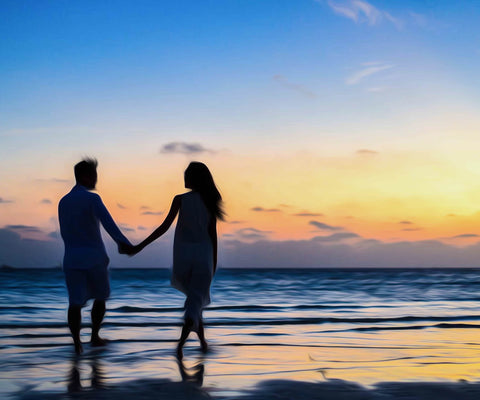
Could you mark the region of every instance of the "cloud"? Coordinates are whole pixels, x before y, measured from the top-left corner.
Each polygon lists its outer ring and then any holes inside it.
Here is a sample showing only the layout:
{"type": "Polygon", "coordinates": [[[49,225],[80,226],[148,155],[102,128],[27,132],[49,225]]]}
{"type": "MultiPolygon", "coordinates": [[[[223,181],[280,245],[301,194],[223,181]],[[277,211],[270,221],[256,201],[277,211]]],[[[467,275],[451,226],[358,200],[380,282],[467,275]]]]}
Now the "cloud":
{"type": "Polygon", "coordinates": [[[52,204],[52,201],[49,199],[45,198],[41,200],[40,203],[41,204],[52,204]]]}
{"type": "Polygon", "coordinates": [[[480,237],[480,235],[476,234],[462,234],[451,237],[450,239],[455,239],[472,238],[476,238],[480,237]]]}
{"type": "Polygon", "coordinates": [[[356,151],[357,156],[358,155],[365,156],[373,156],[379,154],[378,152],[373,150],[367,149],[360,149],[356,151]]]}
{"type": "Polygon", "coordinates": [[[355,233],[351,232],[339,232],[341,233],[336,233],[331,235],[325,236],[317,236],[312,239],[312,241],[328,243],[326,242],[336,242],[348,239],[356,239],[361,238],[361,236],[355,233]]]}
{"type": "Polygon", "coordinates": [[[406,229],[402,229],[402,231],[408,232],[419,231],[423,229],[421,228],[404,228],[406,229]]]}
{"type": "Polygon", "coordinates": [[[220,262],[222,267],[237,268],[253,267],[298,268],[365,268],[369,267],[384,268],[424,268],[447,267],[480,267],[480,243],[461,248],[438,241],[398,242],[386,243],[373,239],[362,240],[351,243],[340,240],[330,240],[322,240],[315,238],[310,240],[286,241],[278,241],[262,240],[251,242],[229,241],[228,251],[224,250],[220,262]]]}
{"type": "Polygon", "coordinates": [[[293,214],[294,216],[301,217],[321,217],[325,215],[321,213],[320,213],[303,212],[299,213],[293,214]]]}
{"type": "Polygon", "coordinates": [[[214,151],[206,148],[201,145],[202,144],[197,143],[175,142],[171,142],[162,146],[160,153],[179,154],[191,154],[210,153],[214,153],[214,151]]]}
{"type": "Polygon", "coordinates": [[[0,197],[0,204],[14,203],[13,202],[12,200],[7,200],[0,197]]]}
{"type": "Polygon", "coordinates": [[[0,253],[0,265],[9,265],[14,267],[25,268],[51,267],[60,265],[63,255],[63,246],[60,240],[39,240],[22,238],[21,231],[25,229],[31,229],[36,227],[18,225],[10,225],[16,229],[6,227],[0,229],[0,247],[2,250],[0,253]]]}
{"type": "Polygon", "coordinates": [[[62,183],[71,183],[72,181],[68,179],[54,178],[43,179],[39,178],[40,179],[36,179],[33,181],[40,182],[45,182],[62,183]]]}
{"type": "Polygon", "coordinates": [[[143,231],[147,230],[147,228],[141,225],[139,225],[138,227],[137,225],[137,230],[143,231]]]}
{"type": "Polygon", "coordinates": [[[313,221],[309,221],[309,224],[321,230],[325,230],[332,231],[341,230],[344,228],[340,227],[332,226],[321,222],[315,221],[311,220],[313,221]]]}
{"type": "Polygon", "coordinates": [[[273,80],[278,83],[283,87],[287,89],[298,93],[305,97],[312,99],[317,97],[316,94],[305,87],[299,84],[296,84],[288,81],[287,78],[282,75],[273,75],[273,80]]]}
{"type": "Polygon", "coordinates": [[[239,220],[235,220],[233,221],[227,221],[228,224],[240,224],[246,222],[244,221],[239,220]]]}
{"type": "Polygon", "coordinates": [[[261,240],[265,239],[272,233],[274,232],[270,231],[265,231],[250,227],[246,228],[244,228],[236,231],[234,236],[240,240],[261,240]]]}
{"type": "Polygon", "coordinates": [[[141,215],[145,215],[158,216],[163,214],[163,212],[161,211],[156,212],[152,211],[145,211],[141,213],[141,215]]]}
{"type": "Polygon", "coordinates": [[[266,209],[262,207],[256,206],[257,207],[253,207],[249,210],[256,212],[281,212],[281,210],[276,208],[274,208],[266,209]]]}
{"type": "Polygon", "coordinates": [[[119,226],[119,227],[122,231],[131,232],[135,232],[135,229],[130,226],[129,225],[124,223],[120,223],[119,226]]]}
{"type": "Polygon", "coordinates": [[[368,64],[363,66],[363,68],[349,76],[344,82],[348,85],[355,85],[359,83],[366,78],[373,75],[386,70],[393,68],[395,66],[388,64],[380,63],[376,63],[373,65],[368,64]]]}
{"type": "MultiPolygon", "coordinates": [[[[387,21],[393,24],[397,29],[401,29],[403,25],[403,22],[389,13],[379,9],[366,1],[356,0],[347,0],[341,1],[335,0],[327,0],[327,4],[334,13],[351,20],[358,24],[366,24],[372,26],[377,25],[383,21],[387,21]]],[[[321,1],[317,0],[315,1],[319,2],[321,1]]]]}
{"type": "Polygon", "coordinates": [[[140,210],[150,210],[151,208],[151,207],[143,205],[143,206],[140,207],[140,210]]]}
{"type": "Polygon", "coordinates": [[[34,226],[22,225],[7,225],[3,228],[5,229],[13,231],[20,233],[43,233],[43,231],[39,228],[34,226]]]}
{"type": "Polygon", "coordinates": [[[406,220],[401,220],[403,221],[399,221],[398,224],[406,225],[410,225],[414,223],[413,222],[406,220]]]}
{"type": "Polygon", "coordinates": [[[127,207],[126,207],[120,203],[117,203],[117,207],[121,209],[127,209],[127,207]]]}

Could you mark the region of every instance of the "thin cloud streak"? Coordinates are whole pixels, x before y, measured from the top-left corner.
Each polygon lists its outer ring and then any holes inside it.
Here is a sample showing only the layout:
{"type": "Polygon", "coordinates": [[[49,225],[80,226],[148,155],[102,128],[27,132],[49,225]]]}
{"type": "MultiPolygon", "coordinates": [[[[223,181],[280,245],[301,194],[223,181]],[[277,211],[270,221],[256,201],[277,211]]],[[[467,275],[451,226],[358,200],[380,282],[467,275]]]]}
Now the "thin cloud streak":
{"type": "Polygon", "coordinates": [[[161,211],[157,212],[151,211],[144,211],[146,212],[142,212],[141,215],[155,216],[159,216],[163,214],[163,212],[161,211]]]}
{"type": "Polygon", "coordinates": [[[214,151],[206,148],[202,145],[198,143],[176,142],[171,142],[162,146],[160,152],[168,154],[189,154],[187,155],[206,153],[214,153],[214,151]]]}
{"type": "Polygon", "coordinates": [[[312,221],[314,220],[310,221],[309,220],[309,224],[321,230],[326,230],[331,231],[342,230],[345,228],[341,227],[333,226],[317,221],[312,221]]]}
{"type": "Polygon", "coordinates": [[[388,64],[379,64],[377,65],[367,66],[360,70],[354,73],[345,80],[346,85],[355,85],[359,83],[366,78],[373,75],[386,70],[393,68],[395,66],[388,64]]]}
{"type": "MultiPolygon", "coordinates": [[[[366,1],[356,0],[338,1],[328,0],[327,4],[334,13],[338,15],[351,20],[358,24],[366,23],[368,25],[373,26],[385,21],[392,23],[397,29],[401,29],[403,26],[403,22],[399,19],[391,15],[389,12],[381,10],[366,1]]],[[[317,0],[315,1],[319,2],[321,1],[317,0]]]]}
{"type": "Polygon", "coordinates": [[[281,212],[281,210],[276,208],[265,209],[265,208],[258,206],[254,207],[253,207],[249,210],[256,212],[281,212]]]}
{"type": "Polygon", "coordinates": [[[293,83],[288,81],[288,80],[285,76],[281,75],[274,75],[273,79],[283,87],[290,90],[298,93],[308,98],[313,99],[317,97],[317,95],[302,85],[293,83]]]}

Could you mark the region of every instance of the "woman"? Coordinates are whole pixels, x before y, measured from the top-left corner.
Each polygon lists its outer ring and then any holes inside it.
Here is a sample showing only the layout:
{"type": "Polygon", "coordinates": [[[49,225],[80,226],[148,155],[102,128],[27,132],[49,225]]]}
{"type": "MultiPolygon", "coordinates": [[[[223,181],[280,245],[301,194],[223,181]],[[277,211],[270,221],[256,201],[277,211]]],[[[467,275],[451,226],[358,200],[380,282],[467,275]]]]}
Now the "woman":
{"type": "Polygon", "coordinates": [[[136,253],[165,233],[170,227],[178,213],[179,215],[175,232],[172,276],[171,280],[172,286],[184,293],[186,297],[185,305],[184,322],[177,348],[177,355],[178,359],[183,359],[183,347],[191,331],[195,331],[198,335],[202,351],[206,352],[208,348],[204,333],[204,329],[202,316],[203,308],[210,303],[210,287],[217,264],[217,238],[216,225],[217,219],[224,220],[224,214],[221,195],[215,185],[212,175],[205,164],[198,162],[191,162],[184,173],[185,187],[192,191],[174,197],[170,210],[164,221],[154,232],[138,245],[129,253],[136,253]]]}

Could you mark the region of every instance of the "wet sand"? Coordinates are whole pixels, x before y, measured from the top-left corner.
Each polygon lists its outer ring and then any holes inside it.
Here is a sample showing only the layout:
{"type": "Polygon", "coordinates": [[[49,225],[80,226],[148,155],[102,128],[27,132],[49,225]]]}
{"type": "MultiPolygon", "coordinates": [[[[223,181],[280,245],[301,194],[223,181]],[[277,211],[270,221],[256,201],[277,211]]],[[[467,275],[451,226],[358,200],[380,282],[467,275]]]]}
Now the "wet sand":
{"type": "MultiPolygon", "coordinates": [[[[388,399],[480,399],[480,345],[477,340],[479,331],[474,328],[391,330],[368,332],[336,332],[331,334],[322,326],[321,342],[313,343],[307,339],[319,326],[311,325],[302,328],[308,332],[295,332],[296,326],[268,327],[264,329],[210,327],[207,332],[211,345],[211,352],[203,357],[198,350],[198,341],[190,340],[186,345],[184,363],[179,363],[173,355],[178,328],[166,329],[159,338],[159,332],[153,332],[150,339],[144,329],[140,338],[136,342],[130,330],[128,341],[122,338],[127,331],[106,330],[105,334],[112,340],[105,349],[94,349],[85,344],[85,353],[80,357],[74,357],[68,334],[56,345],[47,340],[43,346],[37,338],[23,341],[23,345],[2,349],[0,392],[4,398],[21,399],[63,399],[72,397],[82,399],[205,399],[388,399]]],[[[89,339],[86,331],[83,340],[89,339]]]]}

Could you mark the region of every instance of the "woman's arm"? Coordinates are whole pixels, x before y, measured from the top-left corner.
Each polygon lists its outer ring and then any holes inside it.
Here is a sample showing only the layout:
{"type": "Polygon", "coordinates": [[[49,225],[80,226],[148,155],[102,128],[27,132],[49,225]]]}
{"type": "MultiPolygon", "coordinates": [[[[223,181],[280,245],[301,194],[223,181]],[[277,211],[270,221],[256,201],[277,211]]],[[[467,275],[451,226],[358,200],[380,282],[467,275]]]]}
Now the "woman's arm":
{"type": "Polygon", "coordinates": [[[180,195],[174,196],[174,198],[169,212],[163,223],[144,240],[140,243],[134,247],[136,252],[140,251],[149,244],[157,239],[167,231],[173,222],[180,208],[181,203],[181,199],[180,195]]]}
{"type": "Polygon", "coordinates": [[[211,238],[213,250],[213,273],[215,274],[217,266],[217,249],[218,247],[217,240],[216,219],[217,218],[213,217],[212,218],[209,225],[209,230],[208,228],[210,238],[211,238]]]}

